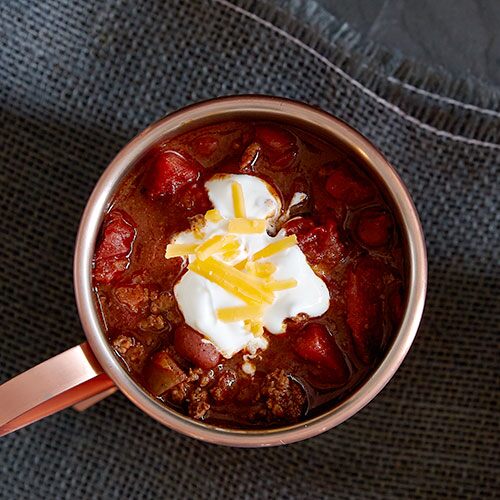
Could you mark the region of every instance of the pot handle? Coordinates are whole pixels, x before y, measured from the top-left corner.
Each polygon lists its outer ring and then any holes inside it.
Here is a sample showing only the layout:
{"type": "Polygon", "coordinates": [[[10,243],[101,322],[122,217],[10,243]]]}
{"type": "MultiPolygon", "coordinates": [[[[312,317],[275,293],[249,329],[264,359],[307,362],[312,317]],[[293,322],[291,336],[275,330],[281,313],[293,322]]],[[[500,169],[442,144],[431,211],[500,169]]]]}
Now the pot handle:
{"type": "Polygon", "coordinates": [[[95,401],[100,399],[99,395],[112,393],[115,386],[113,382],[103,370],[96,359],[89,345],[85,342],[66,351],[36,366],[0,385],[0,436],[3,436],[52,414],[83,401],[95,401]]]}

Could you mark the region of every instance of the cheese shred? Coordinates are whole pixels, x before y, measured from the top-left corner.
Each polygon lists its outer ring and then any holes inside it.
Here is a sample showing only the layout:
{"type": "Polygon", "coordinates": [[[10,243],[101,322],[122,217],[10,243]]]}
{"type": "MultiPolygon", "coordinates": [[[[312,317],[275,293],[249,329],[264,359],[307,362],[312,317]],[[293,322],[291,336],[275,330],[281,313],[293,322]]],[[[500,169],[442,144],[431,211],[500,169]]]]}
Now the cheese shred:
{"type": "Polygon", "coordinates": [[[206,212],[205,216],[204,216],[206,221],[216,223],[216,222],[220,222],[223,218],[218,210],[214,209],[211,209],[206,212]]]}
{"type": "Polygon", "coordinates": [[[256,261],[260,259],[269,257],[285,250],[293,246],[297,243],[297,238],[295,234],[293,234],[278,241],[271,243],[262,249],[257,252],[252,256],[252,260],[256,261]]]}
{"type": "Polygon", "coordinates": [[[245,266],[245,270],[254,275],[261,278],[270,278],[277,268],[276,265],[271,262],[246,262],[245,266]]]}
{"type": "Polygon", "coordinates": [[[263,335],[264,334],[264,330],[263,323],[262,319],[248,319],[244,321],[244,326],[247,331],[251,332],[254,336],[259,337],[263,335]]]}
{"type": "Polygon", "coordinates": [[[245,320],[257,320],[261,317],[262,313],[262,306],[256,305],[246,305],[248,306],[243,306],[223,308],[217,310],[217,316],[221,321],[226,322],[235,322],[245,320]]]}
{"type": "Polygon", "coordinates": [[[225,251],[227,246],[235,242],[236,241],[236,237],[229,235],[215,235],[204,242],[197,247],[196,252],[196,256],[201,260],[205,260],[213,254],[221,251],[225,251]]]}
{"type": "Polygon", "coordinates": [[[236,218],[246,218],[246,213],[244,197],[242,188],[240,183],[236,182],[232,182],[232,194],[233,200],[234,214],[236,218]]]}
{"type": "Polygon", "coordinates": [[[262,219],[256,219],[236,218],[229,221],[228,226],[228,230],[230,233],[249,234],[254,234],[261,233],[265,232],[266,228],[266,220],[262,219]]]}
{"type": "Polygon", "coordinates": [[[270,291],[277,291],[284,290],[296,287],[297,285],[297,280],[293,279],[284,279],[286,280],[275,281],[271,281],[267,283],[264,285],[265,289],[269,290],[270,291]]]}
{"type": "Polygon", "coordinates": [[[165,257],[167,259],[175,257],[182,257],[191,254],[195,253],[199,245],[197,244],[169,244],[166,248],[165,257]]]}
{"type": "Polygon", "coordinates": [[[271,304],[274,300],[274,294],[266,289],[263,284],[258,283],[250,276],[240,271],[229,265],[217,260],[212,257],[203,260],[197,259],[189,265],[189,269],[194,272],[217,284],[222,288],[234,295],[240,298],[248,304],[259,304],[266,303],[271,304]]]}

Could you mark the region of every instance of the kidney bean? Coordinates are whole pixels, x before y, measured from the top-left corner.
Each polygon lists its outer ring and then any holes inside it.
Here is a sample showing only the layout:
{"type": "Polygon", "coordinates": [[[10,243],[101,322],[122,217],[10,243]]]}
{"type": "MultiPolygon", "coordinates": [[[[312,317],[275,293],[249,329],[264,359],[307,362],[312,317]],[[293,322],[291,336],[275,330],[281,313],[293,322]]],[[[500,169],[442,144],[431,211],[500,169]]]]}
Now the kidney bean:
{"type": "Polygon", "coordinates": [[[358,205],[368,200],[372,195],[372,188],[361,180],[356,178],[345,168],[339,167],[332,172],[328,178],[326,184],[326,190],[334,198],[342,201],[349,205],[358,205]]]}
{"type": "Polygon", "coordinates": [[[174,338],[175,349],[179,355],[200,368],[207,369],[211,368],[218,364],[220,360],[220,354],[213,344],[205,340],[202,335],[187,325],[180,325],[175,331],[174,338]]]}

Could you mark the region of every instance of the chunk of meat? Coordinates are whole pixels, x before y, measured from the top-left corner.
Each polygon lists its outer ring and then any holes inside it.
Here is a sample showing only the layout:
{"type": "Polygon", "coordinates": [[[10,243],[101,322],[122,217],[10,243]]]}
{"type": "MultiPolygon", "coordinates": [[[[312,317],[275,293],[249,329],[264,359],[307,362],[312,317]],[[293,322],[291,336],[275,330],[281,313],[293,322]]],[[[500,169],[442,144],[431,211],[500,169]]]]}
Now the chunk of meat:
{"type": "Polygon", "coordinates": [[[372,187],[365,183],[361,179],[355,178],[353,174],[343,167],[339,167],[332,172],[328,178],[326,184],[326,190],[334,198],[342,201],[348,205],[357,205],[366,201],[372,196],[373,192],[372,187]]]}
{"type": "Polygon", "coordinates": [[[278,171],[287,170],[294,162],[298,155],[298,147],[296,137],[288,131],[280,127],[269,125],[265,125],[256,127],[256,139],[258,143],[262,145],[269,160],[271,169],[278,171]]]}
{"type": "Polygon", "coordinates": [[[370,257],[364,257],[348,270],[346,291],[347,313],[347,322],[351,330],[357,353],[365,363],[370,362],[381,347],[383,336],[382,309],[383,305],[383,295],[385,286],[386,274],[383,264],[370,257]]]}
{"type": "Polygon", "coordinates": [[[393,225],[391,217],[387,212],[372,210],[365,210],[359,215],[359,219],[356,225],[356,234],[360,241],[367,247],[379,247],[387,244],[390,238],[390,233],[393,225]]]}
{"type": "Polygon", "coordinates": [[[326,261],[331,264],[336,264],[346,255],[347,251],[341,240],[336,221],[332,218],[328,218],[308,233],[306,233],[299,244],[311,261],[317,263],[322,261],[326,261]]]}
{"type": "Polygon", "coordinates": [[[328,370],[328,379],[338,384],[345,383],[348,377],[348,369],[342,352],[325,326],[317,323],[311,323],[304,328],[295,341],[294,348],[298,355],[307,361],[318,364],[328,370]]]}
{"type": "Polygon", "coordinates": [[[130,371],[136,372],[140,372],[146,360],[147,352],[143,344],[136,340],[133,336],[121,335],[112,340],[112,345],[116,353],[118,353],[125,363],[130,371]]]}
{"type": "Polygon", "coordinates": [[[186,153],[182,153],[172,150],[158,152],[152,160],[146,183],[149,195],[154,199],[167,196],[172,197],[182,190],[188,185],[198,180],[201,174],[202,168],[200,164],[186,153]]]}
{"type": "Polygon", "coordinates": [[[302,414],[306,397],[302,389],[297,383],[292,381],[282,369],[277,369],[266,376],[261,392],[267,411],[269,420],[283,419],[291,421],[298,420],[302,414]]]}
{"type": "Polygon", "coordinates": [[[95,253],[93,275],[96,282],[104,284],[108,284],[117,280],[129,266],[129,258],[136,232],[134,224],[131,220],[124,212],[117,210],[113,210],[106,218],[100,241],[95,253]]]}
{"type": "Polygon", "coordinates": [[[186,375],[173,359],[167,351],[159,351],[153,355],[147,368],[147,384],[150,391],[157,397],[182,382],[187,378],[186,375]]]}
{"type": "Polygon", "coordinates": [[[204,369],[208,369],[213,367],[219,363],[220,359],[220,353],[213,344],[203,338],[201,334],[187,325],[183,324],[175,330],[174,342],[175,348],[178,354],[195,365],[204,369]]]}

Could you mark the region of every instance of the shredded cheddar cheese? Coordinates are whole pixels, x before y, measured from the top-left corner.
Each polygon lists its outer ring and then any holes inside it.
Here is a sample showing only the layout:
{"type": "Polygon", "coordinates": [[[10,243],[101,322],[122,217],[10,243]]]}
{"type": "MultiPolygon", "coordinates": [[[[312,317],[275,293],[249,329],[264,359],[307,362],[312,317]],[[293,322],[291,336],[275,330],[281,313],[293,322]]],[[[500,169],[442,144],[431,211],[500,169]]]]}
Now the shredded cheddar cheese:
{"type": "Polygon", "coordinates": [[[248,319],[244,321],[245,330],[246,329],[254,335],[258,337],[263,335],[264,332],[263,323],[261,319],[248,319]]]}
{"type": "Polygon", "coordinates": [[[244,259],[235,265],[234,266],[235,269],[240,270],[240,271],[245,269],[246,263],[247,265],[248,259],[246,258],[244,259]]]}
{"type": "Polygon", "coordinates": [[[245,204],[243,192],[241,185],[237,182],[232,182],[232,194],[233,200],[234,214],[236,218],[246,218],[246,213],[245,204]]]}
{"type": "Polygon", "coordinates": [[[228,227],[228,231],[231,233],[247,234],[262,233],[266,230],[266,221],[262,219],[256,219],[236,218],[229,221],[228,227]]]}
{"type": "Polygon", "coordinates": [[[293,246],[297,243],[297,238],[295,234],[293,234],[282,239],[278,241],[271,243],[265,247],[254,254],[252,258],[253,261],[256,261],[260,259],[269,257],[280,252],[285,250],[293,246]]]}
{"type": "Polygon", "coordinates": [[[205,236],[205,233],[199,228],[197,227],[193,229],[193,233],[196,239],[201,240],[203,240],[205,236]]]}
{"type": "Polygon", "coordinates": [[[217,316],[221,321],[228,322],[234,322],[244,320],[257,320],[261,317],[262,313],[262,306],[256,305],[246,305],[248,306],[231,307],[219,309],[217,311],[217,316]]]}
{"type": "Polygon", "coordinates": [[[273,293],[265,289],[264,286],[257,283],[248,275],[212,257],[209,257],[205,260],[196,259],[189,265],[189,269],[194,272],[217,284],[227,291],[240,298],[248,304],[261,304],[265,302],[271,304],[274,299],[273,293]]]}
{"type": "Polygon", "coordinates": [[[232,243],[236,241],[236,237],[229,235],[215,235],[201,244],[199,246],[196,250],[196,254],[197,258],[203,261],[215,253],[225,250],[227,245],[232,243]]]}
{"type": "Polygon", "coordinates": [[[254,275],[261,278],[269,278],[277,269],[276,265],[271,262],[246,262],[245,266],[245,270],[254,275]]]}
{"type": "Polygon", "coordinates": [[[221,221],[223,218],[218,210],[215,209],[211,209],[206,212],[205,216],[205,220],[211,222],[215,223],[221,221]]]}
{"type": "Polygon", "coordinates": [[[170,244],[166,246],[165,258],[169,259],[169,258],[185,256],[190,254],[194,254],[199,245],[197,244],[170,244]]]}
{"type": "MultiPolygon", "coordinates": [[[[188,241],[199,240],[193,243],[173,243],[166,246],[165,258],[190,256],[188,269],[242,300],[244,305],[220,308],[215,311],[217,320],[224,323],[242,322],[246,331],[257,337],[264,335],[264,310],[276,300],[275,292],[291,289],[298,285],[297,280],[293,278],[276,280],[273,276],[278,269],[275,263],[261,260],[286,250],[297,244],[296,235],[287,236],[271,243],[252,254],[252,249],[273,240],[266,233],[268,219],[247,218],[243,188],[239,182],[233,182],[226,187],[231,186],[234,218],[226,218],[216,209],[209,210],[203,215],[197,216],[191,219],[191,231],[187,235],[188,241]],[[247,257],[234,264],[236,260],[244,256],[248,252],[247,257]],[[262,236],[244,236],[258,234],[262,236]]],[[[260,217],[267,217],[258,212],[260,217]]],[[[291,276],[295,269],[290,269],[291,276]]],[[[186,290],[188,297],[191,290],[186,290]]]]}
{"type": "Polygon", "coordinates": [[[297,285],[297,280],[293,279],[288,279],[284,280],[276,281],[271,281],[267,283],[264,285],[265,289],[269,290],[270,291],[277,291],[284,290],[296,287],[297,285]]]}
{"type": "Polygon", "coordinates": [[[239,250],[240,246],[240,242],[235,238],[234,240],[227,243],[223,248],[224,252],[236,252],[239,250]]]}
{"type": "Polygon", "coordinates": [[[225,251],[222,255],[223,260],[228,261],[228,260],[231,261],[238,257],[240,252],[237,250],[232,250],[228,251],[225,251]]]}

